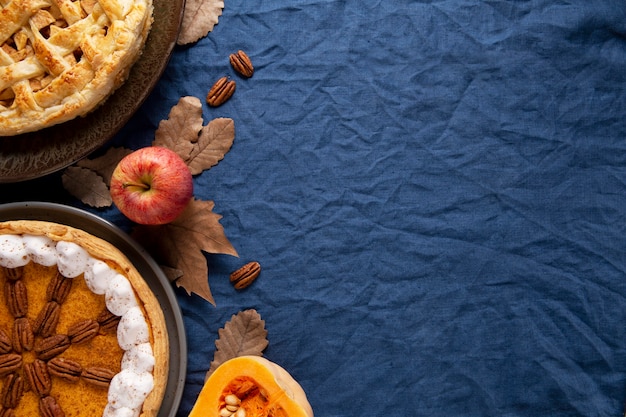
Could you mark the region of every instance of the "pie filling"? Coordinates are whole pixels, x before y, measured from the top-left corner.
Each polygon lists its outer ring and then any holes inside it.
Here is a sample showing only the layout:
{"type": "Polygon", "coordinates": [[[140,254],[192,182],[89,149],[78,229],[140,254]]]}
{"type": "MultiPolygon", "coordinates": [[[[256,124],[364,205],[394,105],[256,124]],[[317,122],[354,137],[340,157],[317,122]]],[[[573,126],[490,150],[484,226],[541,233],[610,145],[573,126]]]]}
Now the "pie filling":
{"type": "Polygon", "coordinates": [[[144,45],[152,22],[152,0],[0,0],[0,136],[8,136],[36,130],[87,114],[100,104],[125,81],[131,67],[139,56],[144,45]]]}
{"type": "Polygon", "coordinates": [[[0,282],[3,286],[5,302],[0,302],[0,410],[0,415],[27,415],[32,416],[97,415],[122,417],[135,417],[141,415],[143,403],[154,387],[155,358],[151,344],[152,335],[143,305],[138,302],[133,287],[122,271],[118,271],[104,261],[92,257],[84,248],[73,242],[55,241],[45,236],[0,234],[0,282]]]}

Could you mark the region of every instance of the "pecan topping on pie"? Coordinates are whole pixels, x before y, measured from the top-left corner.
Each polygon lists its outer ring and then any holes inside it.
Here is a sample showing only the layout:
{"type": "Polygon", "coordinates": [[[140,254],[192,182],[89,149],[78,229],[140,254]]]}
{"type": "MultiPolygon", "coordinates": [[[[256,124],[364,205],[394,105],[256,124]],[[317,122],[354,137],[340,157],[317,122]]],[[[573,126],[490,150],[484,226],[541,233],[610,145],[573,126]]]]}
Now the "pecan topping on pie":
{"type": "Polygon", "coordinates": [[[0,417],[30,416],[37,417],[94,416],[128,414],[144,417],[156,417],[164,394],[167,378],[168,342],[165,324],[158,302],[141,277],[125,257],[111,255],[116,249],[79,230],[42,222],[0,222],[0,291],[4,292],[4,305],[0,305],[0,417]],[[59,239],[63,236],[69,240],[76,240],[102,257],[97,258],[76,243],[59,239]],[[113,282],[120,283],[120,278],[132,283],[126,291],[115,286],[113,282]],[[21,236],[42,227],[51,231],[47,234],[21,236]],[[100,275],[91,267],[97,263],[107,266],[100,275]],[[36,255],[27,253],[30,244],[40,248],[36,255]],[[139,296],[135,288],[141,288],[145,291],[139,296]],[[65,235],[69,229],[76,237],[65,235]],[[69,260],[81,259],[78,264],[69,260]],[[13,230],[18,227],[18,236],[13,230]]]}
{"type": "Polygon", "coordinates": [[[63,378],[71,382],[77,382],[82,372],[82,366],[78,362],[68,359],[57,357],[59,358],[54,358],[48,362],[48,369],[50,373],[55,376],[63,378]]]}

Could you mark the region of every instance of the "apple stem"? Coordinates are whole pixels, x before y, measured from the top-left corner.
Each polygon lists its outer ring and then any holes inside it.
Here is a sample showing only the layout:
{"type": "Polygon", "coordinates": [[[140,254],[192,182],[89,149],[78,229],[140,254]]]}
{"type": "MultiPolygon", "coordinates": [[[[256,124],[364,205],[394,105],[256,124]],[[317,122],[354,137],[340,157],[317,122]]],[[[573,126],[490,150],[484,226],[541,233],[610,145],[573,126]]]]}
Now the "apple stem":
{"type": "Polygon", "coordinates": [[[150,185],[143,183],[124,183],[123,186],[124,188],[133,187],[137,187],[142,188],[146,190],[148,190],[150,189],[150,185]]]}

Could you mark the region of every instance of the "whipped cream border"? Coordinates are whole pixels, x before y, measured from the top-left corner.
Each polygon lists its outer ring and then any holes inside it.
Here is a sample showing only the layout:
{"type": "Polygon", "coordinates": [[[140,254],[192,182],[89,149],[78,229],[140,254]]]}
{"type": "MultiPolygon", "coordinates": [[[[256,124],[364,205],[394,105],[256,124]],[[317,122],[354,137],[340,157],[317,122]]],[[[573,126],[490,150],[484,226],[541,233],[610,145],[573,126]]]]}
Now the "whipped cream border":
{"type": "Polygon", "coordinates": [[[11,268],[23,266],[32,261],[45,266],[56,265],[62,275],[68,278],[76,278],[82,274],[88,287],[94,294],[104,295],[106,306],[113,314],[121,317],[117,330],[118,345],[124,350],[121,365],[121,370],[111,381],[108,392],[108,402],[103,413],[103,417],[139,417],[145,399],[154,387],[153,371],[155,360],[149,340],[149,329],[147,321],[136,299],[131,283],[126,277],[109,267],[106,263],[91,256],[85,249],[73,242],[55,241],[45,236],[0,234],[0,266],[11,268]]]}

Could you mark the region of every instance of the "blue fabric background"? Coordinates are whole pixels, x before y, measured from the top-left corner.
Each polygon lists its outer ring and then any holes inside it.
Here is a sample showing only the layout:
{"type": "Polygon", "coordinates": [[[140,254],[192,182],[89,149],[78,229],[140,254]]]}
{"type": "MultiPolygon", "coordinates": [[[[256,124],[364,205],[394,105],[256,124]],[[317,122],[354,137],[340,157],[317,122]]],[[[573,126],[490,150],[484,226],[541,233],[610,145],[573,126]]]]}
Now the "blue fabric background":
{"type": "MultiPolygon", "coordinates": [[[[146,103],[110,145],[136,148],[150,144],[157,126],[181,96],[192,95],[203,99],[214,80],[227,74],[238,82],[236,94],[222,108],[204,108],[205,123],[218,116],[235,120],[236,136],[233,148],[217,166],[195,178],[195,197],[214,201],[226,232],[241,258],[209,254],[210,282],[217,308],[176,288],[188,335],[190,361],[184,398],[178,414],[186,417],[196,398],[213,355],[217,330],[238,311],[254,307],[266,322],[270,344],[264,355],[283,366],[302,384],[317,416],[621,416],[626,390],[626,179],[626,4],[621,0],[450,0],[446,1],[372,0],[229,0],[214,31],[194,45],[176,48],[165,74],[146,103]],[[228,282],[228,273],[252,259],[263,265],[261,278],[246,291],[236,292],[228,282]],[[245,49],[257,69],[249,80],[238,79],[228,64],[228,53],[245,49]]],[[[41,197],[87,208],[63,193],[58,175],[32,182],[41,197]]],[[[127,229],[130,225],[115,209],[88,209],[127,229]]]]}

